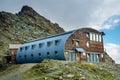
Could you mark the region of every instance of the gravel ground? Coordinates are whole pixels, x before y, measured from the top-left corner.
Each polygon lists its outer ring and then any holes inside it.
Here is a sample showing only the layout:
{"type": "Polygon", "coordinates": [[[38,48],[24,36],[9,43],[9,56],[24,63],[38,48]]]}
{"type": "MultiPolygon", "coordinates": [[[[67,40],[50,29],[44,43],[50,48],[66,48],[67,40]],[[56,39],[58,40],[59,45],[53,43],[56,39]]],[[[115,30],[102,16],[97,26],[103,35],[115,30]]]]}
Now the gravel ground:
{"type": "Polygon", "coordinates": [[[7,73],[7,71],[5,75],[0,75],[0,80],[22,80],[22,74],[36,64],[21,64],[20,67],[16,68],[18,69],[11,70],[11,71],[7,73]]]}

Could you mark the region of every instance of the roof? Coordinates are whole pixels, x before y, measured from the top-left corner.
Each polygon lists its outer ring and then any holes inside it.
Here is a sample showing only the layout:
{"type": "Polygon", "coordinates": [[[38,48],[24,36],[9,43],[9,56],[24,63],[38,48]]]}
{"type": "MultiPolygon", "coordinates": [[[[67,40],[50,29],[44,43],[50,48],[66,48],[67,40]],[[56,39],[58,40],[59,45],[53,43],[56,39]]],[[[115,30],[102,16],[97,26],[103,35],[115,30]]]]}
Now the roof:
{"type": "Polygon", "coordinates": [[[9,44],[9,49],[17,49],[23,44],[9,44]]]}
{"type": "Polygon", "coordinates": [[[60,33],[61,34],[57,34],[45,37],[34,40],[26,42],[27,43],[28,43],[41,40],[50,38],[59,36],[72,33],[77,30],[72,30],[72,31],[60,33]]]}
{"type": "Polygon", "coordinates": [[[102,33],[95,29],[91,28],[83,28],[79,29],[82,31],[89,32],[97,33],[102,34],[102,33]]]}
{"type": "Polygon", "coordinates": [[[83,31],[81,30],[85,31],[84,30],[92,32],[100,33],[100,34],[102,33],[92,28],[80,28],[82,29],[71,30],[73,31],[64,32],[62,33],[49,36],[37,39],[26,42],[27,43],[28,43],[41,40],[50,38],[59,36],[67,34],[71,34],[76,31],[79,30],[83,31]]]}
{"type": "Polygon", "coordinates": [[[76,48],[75,50],[79,52],[84,52],[86,51],[82,48],[76,48]]]}

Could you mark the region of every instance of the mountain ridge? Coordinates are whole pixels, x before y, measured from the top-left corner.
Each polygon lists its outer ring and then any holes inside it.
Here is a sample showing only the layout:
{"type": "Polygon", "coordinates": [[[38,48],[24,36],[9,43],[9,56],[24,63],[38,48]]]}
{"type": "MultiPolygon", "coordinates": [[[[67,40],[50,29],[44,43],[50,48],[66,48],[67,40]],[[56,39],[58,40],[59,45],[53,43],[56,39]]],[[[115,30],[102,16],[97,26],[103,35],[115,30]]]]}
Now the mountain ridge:
{"type": "Polygon", "coordinates": [[[28,41],[39,38],[48,36],[49,35],[57,34],[63,32],[65,32],[63,28],[60,27],[57,23],[53,23],[49,20],[39,14],[32,8],[26,5],[22,7],[21,11],[17,12],[19,13],[14,14],[7,12],[4,11],[0,12],[0,39],[1,37],[0,42],[0,53],[4,53],[5,50],[8,49],[9,44],[19,43],[21,44],[27,41],[28,41]]]}

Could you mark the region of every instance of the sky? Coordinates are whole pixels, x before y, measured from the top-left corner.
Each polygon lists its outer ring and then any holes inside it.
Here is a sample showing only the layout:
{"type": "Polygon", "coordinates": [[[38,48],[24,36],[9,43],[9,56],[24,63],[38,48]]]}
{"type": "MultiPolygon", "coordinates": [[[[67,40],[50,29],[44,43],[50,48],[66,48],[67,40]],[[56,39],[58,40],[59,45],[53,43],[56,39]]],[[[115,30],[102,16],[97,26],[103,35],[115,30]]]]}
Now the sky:
{"type": "Polygon", "coordinates": [[[117,62],[115,63],[120,63],[120,39],[119,35],[120,31],[120,0],[0,0],[0,11],[4,11],[14,13],[18,13],[21,9],[23,5],[27,5],[31,7],[41,15],[45,17],[54,23],[57,23],[63,28],[67,31],[68,31],[85,27],[91,27],[98,30],[103,31],[104,31],[106,35],[104,37],[104,43],[105,49],[110,56],[111,57],[117,62]]]}

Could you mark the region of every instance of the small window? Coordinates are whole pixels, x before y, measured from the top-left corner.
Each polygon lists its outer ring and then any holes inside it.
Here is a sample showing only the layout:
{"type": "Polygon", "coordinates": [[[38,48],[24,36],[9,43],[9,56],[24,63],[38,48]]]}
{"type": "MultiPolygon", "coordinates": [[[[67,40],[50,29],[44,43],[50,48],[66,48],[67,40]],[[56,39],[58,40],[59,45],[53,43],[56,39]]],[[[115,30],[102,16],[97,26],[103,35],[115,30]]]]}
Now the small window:
{"type": "Polygon", "coordinates": [[[35,55],[31,54],[32,59],[35,57],[33,56],[35,55]]]}
{"type": "Polygon", "coordinates": [[[51,53],[47,52],[47,56],[50,56],[50,54],[51,53]]]}
{"type": "Polygon", "coordinates": [[[93,33],[93,41],[95,41],[95,33],[93,33]]]}
{"type": "Polygon", "coordinates": [[[80,45],[80,41],[76,41],[76,46],[79,46],[80,45]]]}
{"type": "Polygon", "coordinates": [[[93,40],[93,37],[91,32],[90,35],[90,40],[93,40]]]}
{"type": "Polygon", "coordinates": [[[19,58],[21,58],[21,55],[19,55],[19,58]]]}
{"type": "Polygon", "coordinates": [[[41,55],[41,53],[38,53],[39,58],[41,55]]]}
{"type": "Polygon", "coordinates": [[[42,43],[39,43],[39,48],[40,48],[44,45],[42,43]]]}
{"type": "Polygon", "coordinates": [[[52,43],[53,42],[47,42],[47,46],[50,46],[52,43]]]}
{"type": "Polygon", "coordinates": [[[89,42],[87,42],[86,45],[88,48],[90,46],[89,42]]]}
{"type": "Polygon", "coordinates": [[[55,45],[58,45],[59,44],[59,40],[55,40],[55,45]]]}
{"type": "Polygon", "coordinates": [[[97,33],[96,36],[96,41],[99,41],[99,37],[97,33]]]}
{"type": "Polygon", "coordinates": [[[20,51],[24,50],[22,49],[24,48],[20,47],[20,51]]]}
{"type": "Polygon", "coordinates": [[[99,36],[99,40],[101,43],[102,40],[102,36],[100,34],[99,36]]]}
{"type": "Polygon", "coordinates": [[[50,52],[47,52],[47,58],[50,59],[50,52]]]}
{"type": "Polygon", "coordinates": [[[89,32],[88,34],[87,32],[86,35],[89,39],[90,35],[89,32]]]}
{"type": "Polygon", "coordinates": [[[74,44],[74,40],[73,39],[71,43],[74,44]]]}
{"type": "Polygon", "coordinates": [[[28,50],[28,46],[27,47],[26,45],[25,50],[28,50]]]}
{"type": "Polygon", "coordinates": [[[90,53],[87,53],[87,58],[90,58],[90,53]]]}
{"type": "Polygon", "coordinates": [[[55,55],[57,56],[58,55],[58,51],[55,51],[55,55]]]}
{"type": "Polygon", "coordinates": [[[35,47],[35,45],[32,45],[32,49],[36,48],[35,47]]]}

